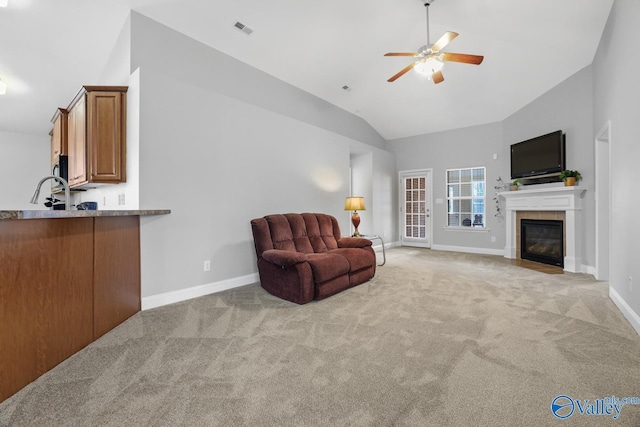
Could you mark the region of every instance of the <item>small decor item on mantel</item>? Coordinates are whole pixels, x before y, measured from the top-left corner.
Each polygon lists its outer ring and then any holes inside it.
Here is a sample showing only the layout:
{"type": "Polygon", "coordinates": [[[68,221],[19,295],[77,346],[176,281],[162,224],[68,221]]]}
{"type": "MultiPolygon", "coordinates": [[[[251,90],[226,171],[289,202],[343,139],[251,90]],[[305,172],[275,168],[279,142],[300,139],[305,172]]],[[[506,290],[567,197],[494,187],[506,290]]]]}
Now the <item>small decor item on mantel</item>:
{"type": "Polygon", "coordinates": [[[511,191],[517,191],[519,187],[520,181],[520,179],[516,179],[512,182],[511,187],[511,191]]]}
{"type": "Polygon", "coordinates": [[[564,182],[565,186],[575,186],[578,181],[582,178],[580,172],[576,170],[566,170],[562,172],[561,171],[560,177],[564,182]]]}

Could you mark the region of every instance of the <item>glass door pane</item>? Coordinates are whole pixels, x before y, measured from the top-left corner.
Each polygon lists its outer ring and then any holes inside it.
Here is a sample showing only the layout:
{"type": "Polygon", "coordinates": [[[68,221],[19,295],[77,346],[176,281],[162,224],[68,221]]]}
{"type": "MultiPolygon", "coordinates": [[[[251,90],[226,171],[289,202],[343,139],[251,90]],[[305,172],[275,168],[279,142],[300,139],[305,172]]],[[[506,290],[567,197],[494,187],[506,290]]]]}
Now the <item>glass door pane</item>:
{"type": "Polygon", "coordinates": [[[401,202],[401,218],[403,222],[401,229],[403,245],[418,246],[429,246],[430,206],[429,192],[428,183],[429,185],[430,172],[426,171],[422,173],[413,173],[401,174],[403,191],[400,192],[404,199],[401,202]]]}

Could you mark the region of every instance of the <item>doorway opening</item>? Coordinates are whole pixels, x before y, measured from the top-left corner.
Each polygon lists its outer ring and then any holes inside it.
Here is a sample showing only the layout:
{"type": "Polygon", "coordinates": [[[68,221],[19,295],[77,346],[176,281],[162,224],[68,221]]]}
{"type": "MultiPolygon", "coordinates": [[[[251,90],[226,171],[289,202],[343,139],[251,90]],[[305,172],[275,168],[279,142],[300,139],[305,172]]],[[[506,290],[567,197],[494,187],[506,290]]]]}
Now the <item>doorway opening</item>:
{"type": "Polygon", "coordinates": [[[610,221],[612,209],[611,202],[611,193],[612,189],[611,182],[611,122],[607,121],[595,138],[595,194],[596,216],[596,238],[595,245],[596,249],[595,276],[596,280],[609,280],[610,258],[611,239],[610,232],[610,221]]]}

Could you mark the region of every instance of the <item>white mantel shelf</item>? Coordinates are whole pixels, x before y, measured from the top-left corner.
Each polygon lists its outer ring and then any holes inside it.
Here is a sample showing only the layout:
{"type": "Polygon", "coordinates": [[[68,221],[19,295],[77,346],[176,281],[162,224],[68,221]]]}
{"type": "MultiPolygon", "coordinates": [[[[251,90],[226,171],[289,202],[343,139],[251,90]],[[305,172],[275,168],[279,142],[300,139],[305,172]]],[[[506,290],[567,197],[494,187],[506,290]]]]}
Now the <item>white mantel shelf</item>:
{"type": "Polygon", "coordinates": [[[506,200],[506,244],[504,253],[506,258],[516,259],[516,212],[521,211],[558,211],[565,212],[565,225],[566,251],[564,259],[564,270],[571,272],[582,272],[583,268],[580,253],[582,249],[581,238],[581,220],[582,198],[586,188],[576,187],[554,186],[550,187],[513,191],[508,191],[497,193],[506,200]]]}

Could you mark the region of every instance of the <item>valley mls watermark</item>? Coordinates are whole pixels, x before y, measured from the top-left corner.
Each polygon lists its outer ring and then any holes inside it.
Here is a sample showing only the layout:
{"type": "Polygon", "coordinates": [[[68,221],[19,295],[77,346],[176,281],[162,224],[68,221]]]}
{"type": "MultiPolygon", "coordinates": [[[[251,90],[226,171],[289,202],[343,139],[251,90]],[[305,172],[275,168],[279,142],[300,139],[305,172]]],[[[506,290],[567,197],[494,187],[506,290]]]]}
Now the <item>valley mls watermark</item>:
{"type": "Polygon", "coordinates": [[[565,419],[570,417],[576,413],[576,415],[603,416],[609,416],[617,420],[622,410],[625,405],[640,405],[640,398],[636,397],[618,398],[614,396],[591,400],[587,399],[574,399],[565,395],[560,395],[555,397],[551,403],[551,411],[556,418],[565,419]]]}

